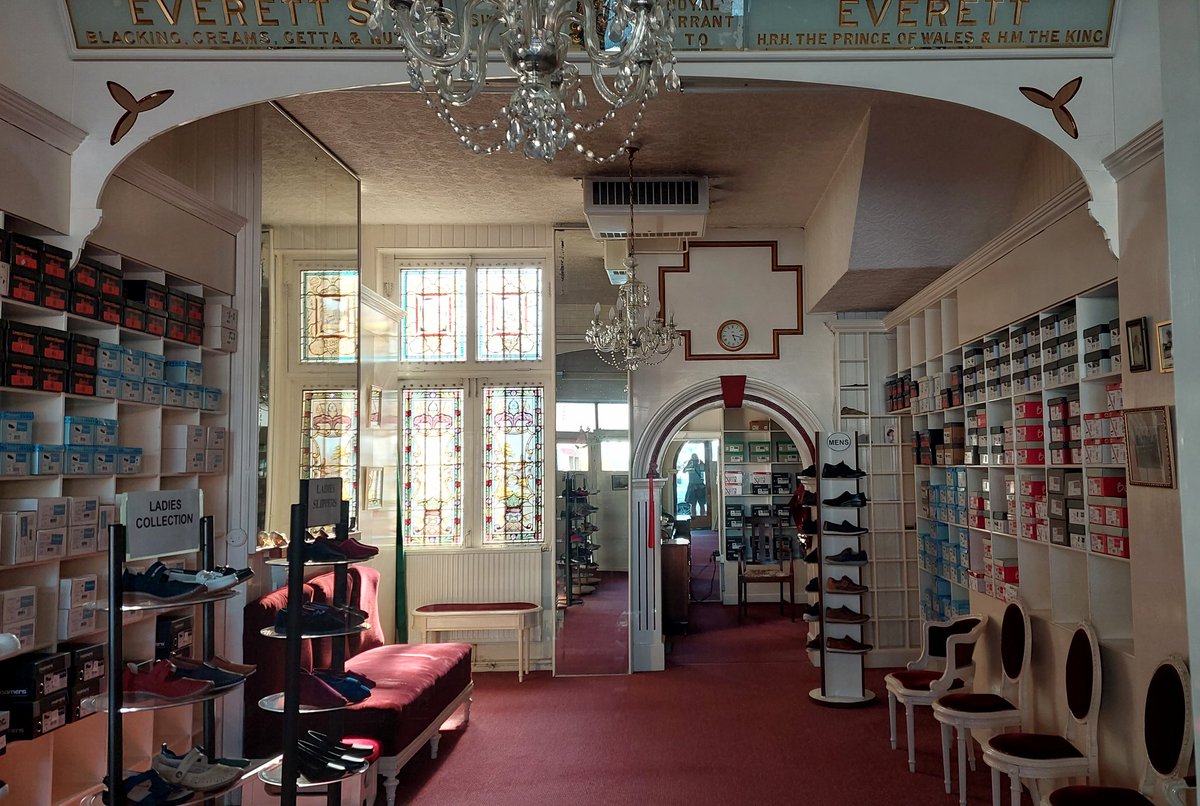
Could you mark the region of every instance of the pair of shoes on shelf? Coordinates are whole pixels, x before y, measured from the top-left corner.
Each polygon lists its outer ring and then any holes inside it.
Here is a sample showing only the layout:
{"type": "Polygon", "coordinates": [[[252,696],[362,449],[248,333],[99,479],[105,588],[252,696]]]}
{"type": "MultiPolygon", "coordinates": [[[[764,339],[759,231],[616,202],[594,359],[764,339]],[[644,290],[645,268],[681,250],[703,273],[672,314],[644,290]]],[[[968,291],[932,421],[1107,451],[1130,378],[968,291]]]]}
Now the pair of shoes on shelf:
{"type": "Polygon", "coordinates": [[[860,594],[869,591],[869,587],[855,582],[845,575],[839,579],[835,579],[831,577],[826,580],[825,587],[826,591],[834,593],[851,594],[860,594]]]}
{"type": "Polygon", "coordinates": [[[166,660],[158,660],[147,670],[138,672],[133,664],[127,665],[122,674],[122,685],[125,696],[132,701],[147,699],[169,701],[182,701],[206,694],[214,688],[212,681],[186,678],[178,675],[172,663],[166,660]]]}
{"type": "Polygon", "coordinates": [[[812,550],[808,552],[804,558],[804,562],[808,564],[814,564],[818,563],[819,557],[819,547],[814,546],[812,550]]]}
{"type": "MultiPolygon", "coordinates": [[[[251,762],[249,759],[239,758],[218,758],[213,760],[209,763],[219,764],[226,767],[241,769],[243,770],[250,766],[251,762]]],[[[185,757],[171,751],[168,745],[164,742],[161,746],[159,755],[164,759],[170,761],[182,761],[185,757]]]]}
{"type": "Polygon", "coordinates": [[[816,505],[817,501],[817,497],[815,492],[811,490],[804,490],[801,499],[800,505],[807,507],[816,505]]]}
{"type": "Polygon", "coordinates": [[[220,591],[234,586],[252,577],[254,573],[250,568],[238,569],[222,566],[210,570],[206,569],[195,570],[189,569],[168,569],[167,574],[170,580],[178,582],[203,585],[208,592],[220,591]]]}
{"type": "Polygon", "coordinates": [[[237,767],[224,765],[215,761],[210,761],[199,748],[194,748],[182,756],[174,754],[164,744],[163,751],[154,758],[151,768],[166,782],[198,792],[208,792],[226,787],[238,780],[243,775],[243,770],[237,767]]]}
{"type": "Polygon", "coordinates": [[[328,783],[362,772],[368,767],[366,760],[368,754],[362,754],[356,750],[347,748],[343,743],[330,740],[327,736],[319,740],[310,735],[296,740],[297,762],[301,775],[310,783],[328,783]]]}
{"type": "Polygon", "coordinates": [[[853,508],[859,508],[864,506],[869,500],[864,493],[851,493],[847,491],[836,497],[827,499],[823,499],[822,503],[827,506],[853,508]]]}
{"type": "MultiPolygon", "coordinates": [[[[194,799],[193,790],[169,783],[153,770],[131,774],[122,780],[119,785],[125,796],[125,802],[142,806],[174,806],[194,799]]],[[[102,779],[106,789],[102,794],[102,802],[109,805],[112,801],[110,792],[113,787],[107,775],[102,779]]]]}
{"type": "Polygon", "coordinates": [[[822,635],[820,632],[806,643],[806,649],[811,650],[818,651],[821,649],[823,642],[822,635]]]}
{"type": "Polygon", "coordinates": [[[818,577],[812,577],[805,587],[805,591],[809,593],[820,593],[820,581],[818,577]]]}
{"type": "Polygon", "coordinates": [[[304,542],[302,551],[306,562],[344,562],[350,560],[363,560],[372,558],[378,554],[378,547],[361,543],[355,538],[347,537],[340,540],[326,536],[318,535],[314,540],[304,542]]]}
{"type": "Polygon", "coordinates": [[[170,661],[174,667],[175,675],[180,678],[211,682],[214,691],[226,689],[244,682],[246,675],[221,668],[210,662],[203,662],[190,658],[172,656],[170,661]]]}
{"type": "Polygon", "coordinates": [[[865,654],[873,649],[872,645],[858,641],[852,638],[846,637],[844,638],[828,638],[825,644],[827,651],[839,653],[856,654],[865,654]]]}
{"type": "Polygon", "coordinates": [[[799,529],[800,534],[817,534],[819,530],[819,527],[816,521],[806,517],[802,523],[799,529]]]}
{"type": "Polygon", "coordinates": [[[827,562],[832,564],[861,566],[868,563],[868,555],[866,550],[855,551],[854,549],[847,547],[837,554],[824,557],[827,562]]]}
{"type": "Polygon", "coordinates": [[[236,663],[219,656],[215,656],[203,662],[193,658],[172,656],[171,660],[177,667],[193,667],[201,664],[243,677],[247,677],[253,674],[257,669],[257,665],[236,663]]]}
{"type": "Polygon", "coordinates": [[[850,467],[843,461],[836,464],[824,463],[822,470],[822,478],[831,479],[852,479],[861,478],[867,476],[866,472],[860,469],[850,467]]]}
{"type": "Polygon", "coordinates": [[[831,623],[865,623],[871,619],[867,614],[856,612],[845,606],[842,606],[837,608],[825,607],[825,621],[831,623]]]}
{"type": "Polygon", "coordinates": [[[196,596],[206,591],[205,585],[192,582],[184,582],[171,579],[167,568],[162,562],[155,562],[144,571],[138,573],[125,568],[122,577],[122,590],[128,594],[144,596],[160,601],[171,601],[196,596]]]}
{"type": "Polygon", "coordinates": [[[371,690],[375,687],[376,683],[363,675],[353,672],[334,672],[330,670],[314,670],[311,675],[339,694],[352,704],[364,701],[371,695],[371,690]]]}
{"type": "Polygon", "coordinates": [[[825,521],[822,528],[824,532],[831,533],[853,535],[862,535],[868,532],[867,528],[851,523],[847,520],[843,520],[840,524],[834,524],[829,521],[825,521]]]}
{"type": "MultiPolygon", "coordinates": [[[[301,629],[303,633],[317,635],[323,634],[334,635],[358,628],[365,623],[366,613],[360,610],[310,602],[303,605],[301,615],[301,629]]],[[[288,608],[283,608],[277,614],[274,627],[277,634],[286,636],[288,616],[288,608]]]]}
{"type": "MultiPolygon", "coordinates": [[[[840,410],[840,414],[843,416],[856,417],[863,417],[868,416],[866,412],[856,408],[848,406],[843,406],[840,410]]],[[[866,387],[866,384],[854,384],[845,388],[855,388],[866,387]]]]}
{"type": "Polygon", "coordinates": [[[807,622],[814,622],[819,621],[821,610],[820,602],[808,604],[802,606],[803,620],[807,622]]]}

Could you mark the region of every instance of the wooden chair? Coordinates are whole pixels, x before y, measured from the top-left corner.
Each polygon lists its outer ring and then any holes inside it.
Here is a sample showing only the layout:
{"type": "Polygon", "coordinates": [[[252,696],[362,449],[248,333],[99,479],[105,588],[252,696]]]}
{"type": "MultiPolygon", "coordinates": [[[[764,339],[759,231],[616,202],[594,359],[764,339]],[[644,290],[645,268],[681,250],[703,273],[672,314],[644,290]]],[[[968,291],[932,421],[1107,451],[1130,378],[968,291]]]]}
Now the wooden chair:
{"type": "Polygon", "coordinates": [[[987,622],[987,616],[965,615],[943,622],[925,622],[921,657],[907,664],[906,670],[887,674],[884,679],[888,694],[890,737],[891,749],[897,748],[896,705],[899,701],[905,708],[907,732],[908,764],[911,773],[915,771],[914,722],[914,707],[929,706],[945,692],[972,684],[975,672],[974,649],[982,635],[987,622]]]}
{"type": "Polygon", "coordinates": [[[1161,789],[1167,803],[1180,806],[1185,803],[1183,792],[1196,784],[1186,778],[1192,759],[1193,738],[1190,678],[1186,664],[1181,657],[1173,656],[1163,661],[1156,669],[1147,688],[1144,718],[1144,734],[1148,763],[1139,789],[1097,786],[1071,786],[1054,790],[1043,803],[1049,806],[1104,806],[1114,804],[1125,804],[1151,806],[1155,789],[1161,789]]]}
{"type": "Polygon", "coordinates": [[[1067,654],[1064,678],[1067,707],[1064,735],[1017,732],[999,734],[990,738],[984,748],[984,761],[992,770],[993,806],[1000,806],[1000,774],[1010,775],[1011,806],[1021,806],[1021,778],[1027,779],[1036,804],[1041,802],[1040,781],[1048,779],[1095,778],[1098,763],[1097,719],[1101,698],[1102,681],[1100,650],[1093,627],[1082,622],[1073,633],[1067,654]]]}
{"type": "Polygon", "coordinates": [[[944,781],[946,794],[951,794],[950,749],[953,731],[957,730],[957,750],[960,804],[966,805],[966,767],[969,759],[970,769],[975,770],[974,745],[970,743],[972,730],[1000,731],[1010,728],[1021,728],[1029,711],[1026,701],[1028,688],[1022,685],[1023,676],[1029,668],[1032,646],[1030,617],[1022,604],[1015,602],[1006,607],[1001,624],[1000,644],[1001,678],[995,691],[983,693],[964,691],[945,694],[933,703],[932,710],[941,728],[944,781]]]}
{"type": "Polygon", "coordinates": [[[777,534],[782,524],[781,519],[774,516],[752,516],[751,521],[751,544],[752,558],[757,561],[760,550],[772,549],[773,562],[747,562],[745,546],[739,556],[738,577],[738,599],[741,618],[747,615],[748,596],[747,585],[760,583],[775,583],[779,585],[780,613],[784,615],[784,584],[788,587],[789,595],[787,601],[791,607],[791,621],[795,621],[796,607],[792,541],[790,536],[777,534]]]}

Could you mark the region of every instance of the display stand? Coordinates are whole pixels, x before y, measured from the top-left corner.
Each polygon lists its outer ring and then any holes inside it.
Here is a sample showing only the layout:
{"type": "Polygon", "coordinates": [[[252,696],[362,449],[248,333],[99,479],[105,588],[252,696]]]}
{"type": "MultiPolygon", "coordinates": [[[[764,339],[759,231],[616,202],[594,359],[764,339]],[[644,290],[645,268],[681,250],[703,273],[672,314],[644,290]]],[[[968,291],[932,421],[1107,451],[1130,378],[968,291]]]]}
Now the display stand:
{"type": "MultiPolygon", "coordinates": [[[[271,787],[277,787],[283,806],[295,806],[300,790],[325,788],[329,806],[341,804],[341,781],[360,773],[352,773],[339,781],[310,783],[300,775],[297,741],[300,735],[300,705],[299,696],[302,640],[317,638],[342,638],[365,631],[370,625],[364,624],[334,633],[306,634],[302,632],[303,587],[305,567],[332,567],[334,574],[334,607],[348,605],[347,573],[354,560],[331,562],[305,562],[304,537],[309,527],[329,525],[325,523],[309,524],[309,513],[322,511],[315,498],[320,495],[328,497],[328,492],[317,493],[317,483],[327,483],[332,480],[301,480],[301,498],[304,502],[291,506],[291,536],[287,559],[288,575],[288,600],[286,632],[282,635],[273,628],[264,628],[261,633],[266,637],[284,639],[286,660],[283,692],[263,698],[258,705],[265,710],[283,711],[282,733],[283,749],[281,762],[261,771],[258,776],[271,787]]],[[[334,526],[336,539],[341,540],[348,536],[349,504],[340,499],[340,478],[337,485],[336,500],[340,501],[334,526]]],[[[328,714],[324,732],[336,741],[343,738],[342,707],[323,710],[328,714]]],[[[345,672],[345,640],[332,640],[330,671],[337,673],[345,672]]]]}
{"type": "Polygon", "coordinates": [[[564,476],[564,524],[560,557],[563,565],[560,575],[563,590],[558,591],[558,602],[567,606],[581,604],[585,585],[591,588],[600,583],[593,555],[598,548],[593,542],[595,531],[590,519],[591,514],[588,491],[577,486],[584,477],[567,472],[564,476]]]}
{"type": "MultiPolygon", "coordinates": [[[[198,594],[193,599],[162,601],[127,595],[122,586],[127,550],[126,526],[117,524],[110,527],[108,614],[108,642],[109,670],[107,688],[108,747],[107,772],[109,783],[108,806],[125,806],[127,799],[121,785],[124,777],[124,752],[123,713],[202,704],[202,745],[211,759],[219,756],[215,712],[215,699],[240,688],[240,684],[209,691],[188,700],[155,700],[147,698],[126,702],[123,687],[123,618],[125,613],[144,610],[164,610],[201,605],[201,643],[205,659],[215,655],[215,604],[236,595],[230,590],[198,594]]],[[[206,516],[200,519],[200,537],[201,568],[211,570],[214,566],[213,517],[206,516]]],[[[208,803],[241,786],[260,770],[256,765],[233,783],[219,790],[198,794],[194,802],[208,803]]],[[[100,803],[99,797],[93,796],[93,802],[100,803]]]]}
{"type": "Polygon", "coordinates": [[[847,576],[854,582],[864,584],[864,565],[835,563],[826,559],[848,549],[856,552],[861,549],[863,536],[832,531],[826,528],[827,521],[838,525],[844,521],[866,528],[864,507],[831,505],[824,503],[846,493],[861,493],[860,478],[827,477],[824,472],[825,464],[836,465],[843,462],[852,470],[858,471],[857,437],[838,432],[834,434],[815,434],[819,454],[814,462],[816,499],[814,517],[820,529],[817,557],[821,643],[819,649],[821,686],[811,690],[808,695],[817,703],[833,707],[852,707],[866,705],[875,700],[875,694],[864,686],[864,654],[830,649],[830,639],[849,638],[862,642],[865,624],[828,620],[828,610],[844,607],[856,613],[862,613],[863,594],[830,591],[826,581],[847,576]]]}

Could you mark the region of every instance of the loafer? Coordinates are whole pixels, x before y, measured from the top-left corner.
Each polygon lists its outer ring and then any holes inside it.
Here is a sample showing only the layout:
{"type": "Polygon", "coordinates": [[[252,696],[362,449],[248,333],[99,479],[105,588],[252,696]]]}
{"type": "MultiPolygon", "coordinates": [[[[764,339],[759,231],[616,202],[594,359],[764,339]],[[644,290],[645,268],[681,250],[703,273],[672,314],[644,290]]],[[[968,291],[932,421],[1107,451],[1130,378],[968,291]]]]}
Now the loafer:
{"type": "Polygon", "coordinates": [[[333,563],[344,562],[349,558],[337,546],[334,541],[317,539],[312,541],[306,541],[301,543],[304,561],[310,563],[333,563]]]}
{"type": "Polygon", "coordinates": [[[240,777],[243,772],[239,769],[210,762],[201,750],[194,748],[183,756],[158,754],[152,762],[152,769],[166,781],[199,792],[207,792],[228,786],[240,777]]]}
{"type": "Polygon", "coordinates": [[[312,674],[340,694],[350,703],[358,703],[368,698],[372,690],[352,675],[340,674],[325,670],[314,670],[312,674]]]}
{"type": "Polygon", "coordinates": [[[844,575],[839,579],[827,578],[825,585],[825,589],[830,592],[846,594],[860,594],[869,591],[868,586],[852,581],[848,576],[844,575]]]}
{"type": "MultiPolygon", "coordinates": [[[[145,806],[174,806],[194,799],[192,790],[174,785],[166,781],[155,770],[148,770],[123,779],[119,785],[123,792],[127,803],[145,806]]],[[[109,793],[112,787],[109,777],[105,776],[103,780],[106,790],[102,794],[102,801],[106,804],[112,803],[109,793]]]]}
{"type": "Polygon", "coordinates": [[[210,681],[188,679],[177,677],[170,661],[159,660],[149,670],[140,672],[126,666],[122,673],[122,685],[125,694],[131,698],[149,698],[170,701],[184,701],[207,693],[213,686],[210,681]]]}
{"type": "Polygon", "coordinates": [[[326,734],[313,730],[307,730],[306,739],[310,744],[335,746],[344,753],[354,754],[364,759],[372,753],[374,748],[366,744],[358,744],[342,739],[336,740],[326,734]]]}
{"type": "Polygon", "coordinates": [[[845,606],[842,606],[837,608],[825,607],[825,621],[831,623],[863,623],[869,621],[870,617],[866,614],[856,612],[845,606]]]}
{"type": "Polygon", "coordinates": [[[808,478],[815,478],[816,472],[815,463],[805,468],[798,473],[798,476],[808,478]]]}
{"type": "Polygon", "coordinates": [[[859,535],[868,533],[867,528],[855,524],[851,524],[848,520],[844,520],[839,524],[835,524],[824,520],[822,528],[825,532],[840,534],[859,535]]]}
{"type": "Polygon", "coordinates": [[[823,464],[822,475],[823,478],[839,478],[846,479],[861,478],[866,476],[865,471],[850,467],[843,461],[836,464],[831,464],[827,463],[823,464]]]}
{"type": "Polygon", "coordinates": [[[814,564],[818,563],[819,557],[819,551],[818,547],[814,547],[810,552],[808,552],[804,558],[804,562],[808,564],[814,564]]]}
{"type": "Polygon", "coordinates": [[[805,585],[805,591],[811,593],[816,593],[820,591],[820,583],[818,577],[814,577],[805,585]]]}
{"type": "Polygon", "coordinates": [[[205,586],[198,584],[175,581],[168,578],[167,569],[159,561],[141,573],[134,573],[127,569],[122,574],[122,591],[143,595],[160,601],[171,601],[197,595],[205,591],[205,586]]]}
{"type": "Polygon", "coordinates": [[[191,664],[173,661],[175,675],[180,678],[210,682],[214,690],[225,689],[241,683],[245,680],[244,676],[231,673],[203,663],[191,664]]]}
{"type": "Polygon", "coordinates": [[[299,682],[299,698],[301,707],[307,707],[315,709],[328,709],[343,708],[349,704],[349,700],[323,680],[306,671],[301,671],[299,682]]]}
{"type": "Polygon", "coordinates": [[[837,554],[825,557],[825,561],[831,564],[861,566],[868,563],[868,556],[865,550],[856,551],[848,547],[837,554]]]}
{"type": "Polygon", "coordinates": [[[815,506],[817,502],[817,497],[815,492],[811,490],[805,490],[802,495],[800,505],[803,506],[815,506]]]}
{"type": "Polygon", "coordinates": [[[846,491],[836,497],[828,499],[823,499],[822,503],[827,506],[838,507],[855,508],[864,507],[868,500],[864,493],[853,493],[846,491]]]}
{"type": "Polygon", "coordinates": [[[806,644],[806,649],[811,650],[819,651],[822,647],[823,642],[821,633],[818,633],[815,637],[809,640],[806,644]]]}
{"type": "Polygon", "coordinates": [[[805,534],[817,534],[819,530],[819,527],[816,521],[806,518],[803,522],[800,529],[800,533],[805,534]]]}
{"type": "MultiPolygon", "coordinates": [[[[212,759],[211,763],[233,768],[244,769],[250,765],[250,760],[242,758],[223,758],[212,759]]],[[[185,757],[174,753],[165,742],[161,746],[159,755],[167,759],[171,759],[179,761],[185,757]]]]}
{"type": "Polygon", "coordinates": [[[820,620],[820,612],[821,614],[820,602],[817,603],[807,604],[802,607],[803,620],[809,622],[815,622],[820,620]]]}
{"type": "Polygon", "coordinates": [[[347,538],[340,541],[333,541],[334,547],[339,551],[348,559],[368,559],[375,556],[379,553],[378,547],[361,543],[356,538],[347,538]]]}
{"type": "Polygon", "coordinates": [[[873,649],[872,645],[861,642],[849,637],[843,638],[828,638],[825,645],[827,651],[831,652],[855,654],[865,654],[873,649]]]}

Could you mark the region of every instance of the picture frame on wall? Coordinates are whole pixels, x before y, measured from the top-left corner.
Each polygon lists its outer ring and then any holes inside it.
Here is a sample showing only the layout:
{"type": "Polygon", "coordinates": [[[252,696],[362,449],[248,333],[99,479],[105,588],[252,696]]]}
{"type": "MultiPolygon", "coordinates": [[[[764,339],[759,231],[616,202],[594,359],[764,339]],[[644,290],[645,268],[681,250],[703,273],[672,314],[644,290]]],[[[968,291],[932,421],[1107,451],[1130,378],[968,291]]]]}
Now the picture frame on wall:
{"type": "Polygon", "coordinates": [[[1129,483],[1135,485],[1171,488],[1175,487],[1171,406],[1155,406],[1125,409],[1124,413],[1127,454],[1127,477],[1129,483]]]}
{"type": "Polygon", "coordinates": [[[1156,324],[1157,347],[1160,373],[1174,372],[1173,351],[1173,335],[1172,320],[1167,320],[1156,324]]]}
{"type": "Polygon", "coordinates": [[[1128,361],[1130,372],[1140,372],[1149,371],[1151,367],[1148,343],[1148,332],[1147,321],[1145,317],[1127,320],[1125,324],[1128,361]]]}
{"type": "Polygon", "coordinates": [[[611,487],[613,491],[624,491],[629,489],[629,476],[626,474],[614,474],[611,478],[611,487]]]}

